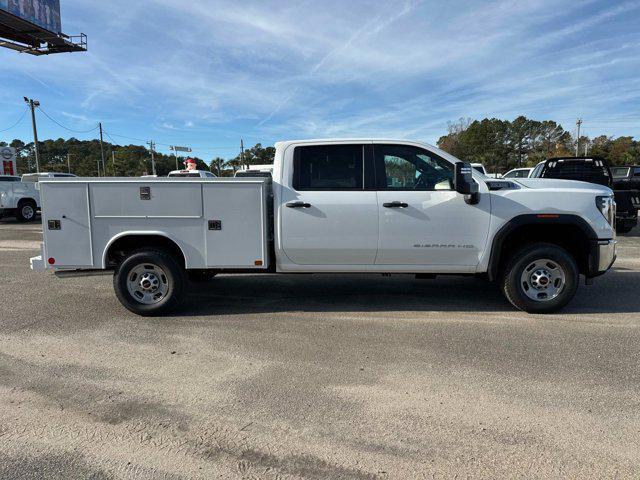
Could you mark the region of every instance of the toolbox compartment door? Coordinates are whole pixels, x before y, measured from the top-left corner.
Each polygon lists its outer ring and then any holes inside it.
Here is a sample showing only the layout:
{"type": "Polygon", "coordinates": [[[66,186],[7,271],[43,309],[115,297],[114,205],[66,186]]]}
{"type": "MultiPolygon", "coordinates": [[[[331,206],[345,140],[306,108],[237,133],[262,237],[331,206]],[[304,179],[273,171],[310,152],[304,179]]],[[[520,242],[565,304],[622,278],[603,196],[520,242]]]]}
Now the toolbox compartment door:
{"type": "Polygon", "coordinates": [[[202,200],[200,182],[151,182],[147,183],[137,182],[115,182],[91,183],[91,195],[93,203],[93,214],[95,218],[174,218],[191,219],[202,218],[202,200]]]}
{"type": "Polygon", "coordinates": [[[207,266],[211,268],[241,268],[262,269],[267,268],[267,210],[266,187],[264,183],[220,183],[212,182],[203,184],[203,200],[205,217],[206,259],[207,266]]]}
{"type": "Polygon", "coordinates": [[[88,187],[86,183],[68,182],[40,182],[42,201],[42,217],[46,259],[52,258],[56,260],[53,267],[67,268],[72,267],[93,267],[89,204],[88,197],[88,187]]]}

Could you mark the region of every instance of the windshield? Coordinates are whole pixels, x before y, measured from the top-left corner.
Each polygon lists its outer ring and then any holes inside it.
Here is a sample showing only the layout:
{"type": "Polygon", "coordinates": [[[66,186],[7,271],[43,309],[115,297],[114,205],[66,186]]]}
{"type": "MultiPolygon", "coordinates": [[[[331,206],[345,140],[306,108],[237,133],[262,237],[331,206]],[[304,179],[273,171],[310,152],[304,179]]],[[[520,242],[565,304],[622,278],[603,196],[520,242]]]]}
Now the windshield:
{"type": "Polygon", "coordinates": [[[610,170],[612,170],[612,174],[614,178],[626,178],[629,174],[630,168],[626,167],[614,167],[610,170]]]}
{"type": "Polygon", "coordinates": [[[175,177],[178,178],[200,178],[200,174],[198,173],[172,173],[168,175],[171,178],[175,177]]]}

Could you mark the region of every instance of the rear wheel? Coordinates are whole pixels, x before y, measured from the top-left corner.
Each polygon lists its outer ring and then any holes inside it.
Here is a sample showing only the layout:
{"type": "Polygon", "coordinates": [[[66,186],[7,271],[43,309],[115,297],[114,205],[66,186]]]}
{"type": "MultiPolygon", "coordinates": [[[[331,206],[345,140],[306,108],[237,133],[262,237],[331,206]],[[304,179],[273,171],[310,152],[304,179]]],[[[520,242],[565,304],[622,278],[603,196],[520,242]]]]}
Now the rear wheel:
{"type": "Polygon", "coordinates": [[[144,316],[151,316],[163,314],[175,309],[180,305],[184,294],[184,272],[182,267],[170,253],[162,250],[137,250],[128,255],[120,264],[114,274],[114,287],[117,297],[124,307],[134,313],[144,316]]]}
{"type": "Polygon", "coordinates": [[[574,296],[577,290],[579,282],[579,273],[575,260],[567,251],[560,247],[552,244],[539,243],[523,248],[514,254],[504,269],[501,286],[506,297],[515,307],[530,313],[549,313],[557,311],[564,307],[574,296]]]}
{"type": "Polygon", "coordinates": [[[37,207],[35,202],[31,200],[24,200],[19,203],[17,210],[16,216],[18,221],[23,222],[30,222],[35,220],[37,207]]]}

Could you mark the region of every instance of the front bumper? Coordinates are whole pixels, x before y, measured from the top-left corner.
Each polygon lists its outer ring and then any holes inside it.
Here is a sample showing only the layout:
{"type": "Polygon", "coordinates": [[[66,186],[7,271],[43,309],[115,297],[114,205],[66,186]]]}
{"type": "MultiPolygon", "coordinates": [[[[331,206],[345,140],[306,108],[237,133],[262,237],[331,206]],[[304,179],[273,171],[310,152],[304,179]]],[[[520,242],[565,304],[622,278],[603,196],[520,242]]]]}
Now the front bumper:
{"type": "Polygon", "coordinates": [[[588,277],[596,277],[605,273],[612,267],[617,257],[617,239],[608,239],[606,240],[596,240],[592,241],[591,247],[588,277]]]}

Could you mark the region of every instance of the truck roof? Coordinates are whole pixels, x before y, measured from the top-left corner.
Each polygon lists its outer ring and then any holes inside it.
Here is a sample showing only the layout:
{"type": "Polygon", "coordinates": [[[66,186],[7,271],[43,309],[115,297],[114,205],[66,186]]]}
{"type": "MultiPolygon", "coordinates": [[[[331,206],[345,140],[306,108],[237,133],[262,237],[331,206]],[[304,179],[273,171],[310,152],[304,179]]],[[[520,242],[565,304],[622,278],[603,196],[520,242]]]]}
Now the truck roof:
{"type": "Polygon", "coordinates": [[[335,144],[364,143],[385,143],[398,144],[419,145],[423,145],[432,148],[437,148],[425,142],[414,141],[403,139],[377,138],[367,137],[369,138],[328,138],[306,139],[280,141],[276,142],[275,146],[288,146],[294,144],[321,144],[325,143],[330,144],[335,144]]]}
{"type": "Polygon", "coordinates": [[[275,143],[275,148],[285,149],[292,145],[297,145],[340,144],[352,144],[356,143],[373,144],[394,144],[407,145],[425,148],[437,154],[441,157],[453,163],[461,162],[461,160],[450,154],[426,142],[401,139],[394,139],[369,137],[367,138],[327,138],[279,141],[275,143]]]}

